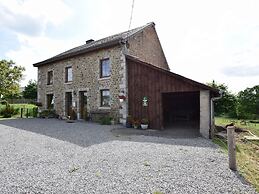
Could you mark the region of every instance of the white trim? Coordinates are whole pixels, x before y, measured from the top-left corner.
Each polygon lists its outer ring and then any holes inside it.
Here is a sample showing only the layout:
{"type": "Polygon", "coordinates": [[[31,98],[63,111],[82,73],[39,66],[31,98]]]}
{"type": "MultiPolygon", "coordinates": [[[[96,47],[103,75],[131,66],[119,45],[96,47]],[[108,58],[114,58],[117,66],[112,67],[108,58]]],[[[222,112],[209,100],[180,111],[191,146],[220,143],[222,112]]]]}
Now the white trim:
{"type": "Polygon", "coordinates": [[[107,77],[98,78],[98,81],[104,81],[112,79],[111,78],[111,76],[107,77]]]}
{"type": "Polygon", "coordinates": [[[98,107],[98,109],[103,110],[110,110],[112,108],[110,107],[98,107]]]}

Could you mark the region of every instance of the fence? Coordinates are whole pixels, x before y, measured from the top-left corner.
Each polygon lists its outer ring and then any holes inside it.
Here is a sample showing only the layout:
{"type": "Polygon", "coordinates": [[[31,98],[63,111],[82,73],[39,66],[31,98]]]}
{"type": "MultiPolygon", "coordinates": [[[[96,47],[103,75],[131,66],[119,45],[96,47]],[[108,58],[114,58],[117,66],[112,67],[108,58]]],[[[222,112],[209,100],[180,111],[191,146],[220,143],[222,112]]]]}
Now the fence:
{"type": "Polygon", "coordinates": [[[7,100],[9,104],[32,104],[36,103],[37,100],[35,99],[25,99],[21,98],[23,99],[5,99],[7,100]]]}

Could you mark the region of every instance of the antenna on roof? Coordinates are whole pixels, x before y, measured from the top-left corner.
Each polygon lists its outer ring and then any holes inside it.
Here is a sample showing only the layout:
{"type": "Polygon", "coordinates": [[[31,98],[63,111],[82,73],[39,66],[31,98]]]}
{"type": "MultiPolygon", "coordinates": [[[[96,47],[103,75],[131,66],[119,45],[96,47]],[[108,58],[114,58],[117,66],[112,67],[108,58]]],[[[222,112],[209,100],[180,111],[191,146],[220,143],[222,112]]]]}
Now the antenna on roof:
{"type": "Polygon", "coordinates": [[[135,0],[132,0],[131,14],[130,17],[129,26],[128,30],[130,30],[131,26],[132,19],[133,15],[134,3],[135,0]]]}

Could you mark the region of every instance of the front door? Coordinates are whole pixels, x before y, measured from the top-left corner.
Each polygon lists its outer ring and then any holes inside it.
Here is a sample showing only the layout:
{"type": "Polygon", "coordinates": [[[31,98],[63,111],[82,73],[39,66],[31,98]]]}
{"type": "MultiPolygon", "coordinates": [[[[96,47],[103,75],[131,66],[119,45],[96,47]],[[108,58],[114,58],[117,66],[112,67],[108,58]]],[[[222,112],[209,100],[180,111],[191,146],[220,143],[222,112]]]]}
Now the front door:
{"type": "Polygon", "coordinates": [[[70,116],[71,118],[72,114],[72,92],[66,92],[65,95],[65,104],[66,116],[70,116]]]}
{"type": "Polygon", "coordinates": [[[80,111],[80,119],[87,119],[87,115],[88,117],[87,112],[87,92],[85,91],[80,91],[79,94],[80,111]]]}

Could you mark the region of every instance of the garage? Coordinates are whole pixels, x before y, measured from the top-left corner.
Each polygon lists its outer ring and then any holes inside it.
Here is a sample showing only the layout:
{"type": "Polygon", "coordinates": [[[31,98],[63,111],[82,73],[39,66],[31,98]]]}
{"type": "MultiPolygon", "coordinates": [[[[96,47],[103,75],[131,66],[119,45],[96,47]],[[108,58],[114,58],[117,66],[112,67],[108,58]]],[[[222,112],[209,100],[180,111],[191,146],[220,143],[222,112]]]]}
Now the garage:
{"type": "Polygon", "coordinates": [[[167,92],[169,93],[164,93],[162,94],[162,98],[164,126],[165,129],[176,130],[180,129],[183,130],[190,130],[195,133],[195,132],[199,133],[200,119],[200,103],[199,92],[167,92]]]}
{"type": "Polygon", "coordinates": [[[212,98],[219,96],[218,90],[212,88],[206,85],[174,73],[139,60],[133,57],[127,56],[127,60],[128,92],[127,90],[128,97],[127,101],[128,109],[127,115],[129,115],[136,120],[140,120],[144,118],[148,119],[149,128],[154,129],[158,129],[168,131],[181,136],[186,136],[198,134],[208,138],[211,134],[213,117],[212,108],[212,98]]]}

